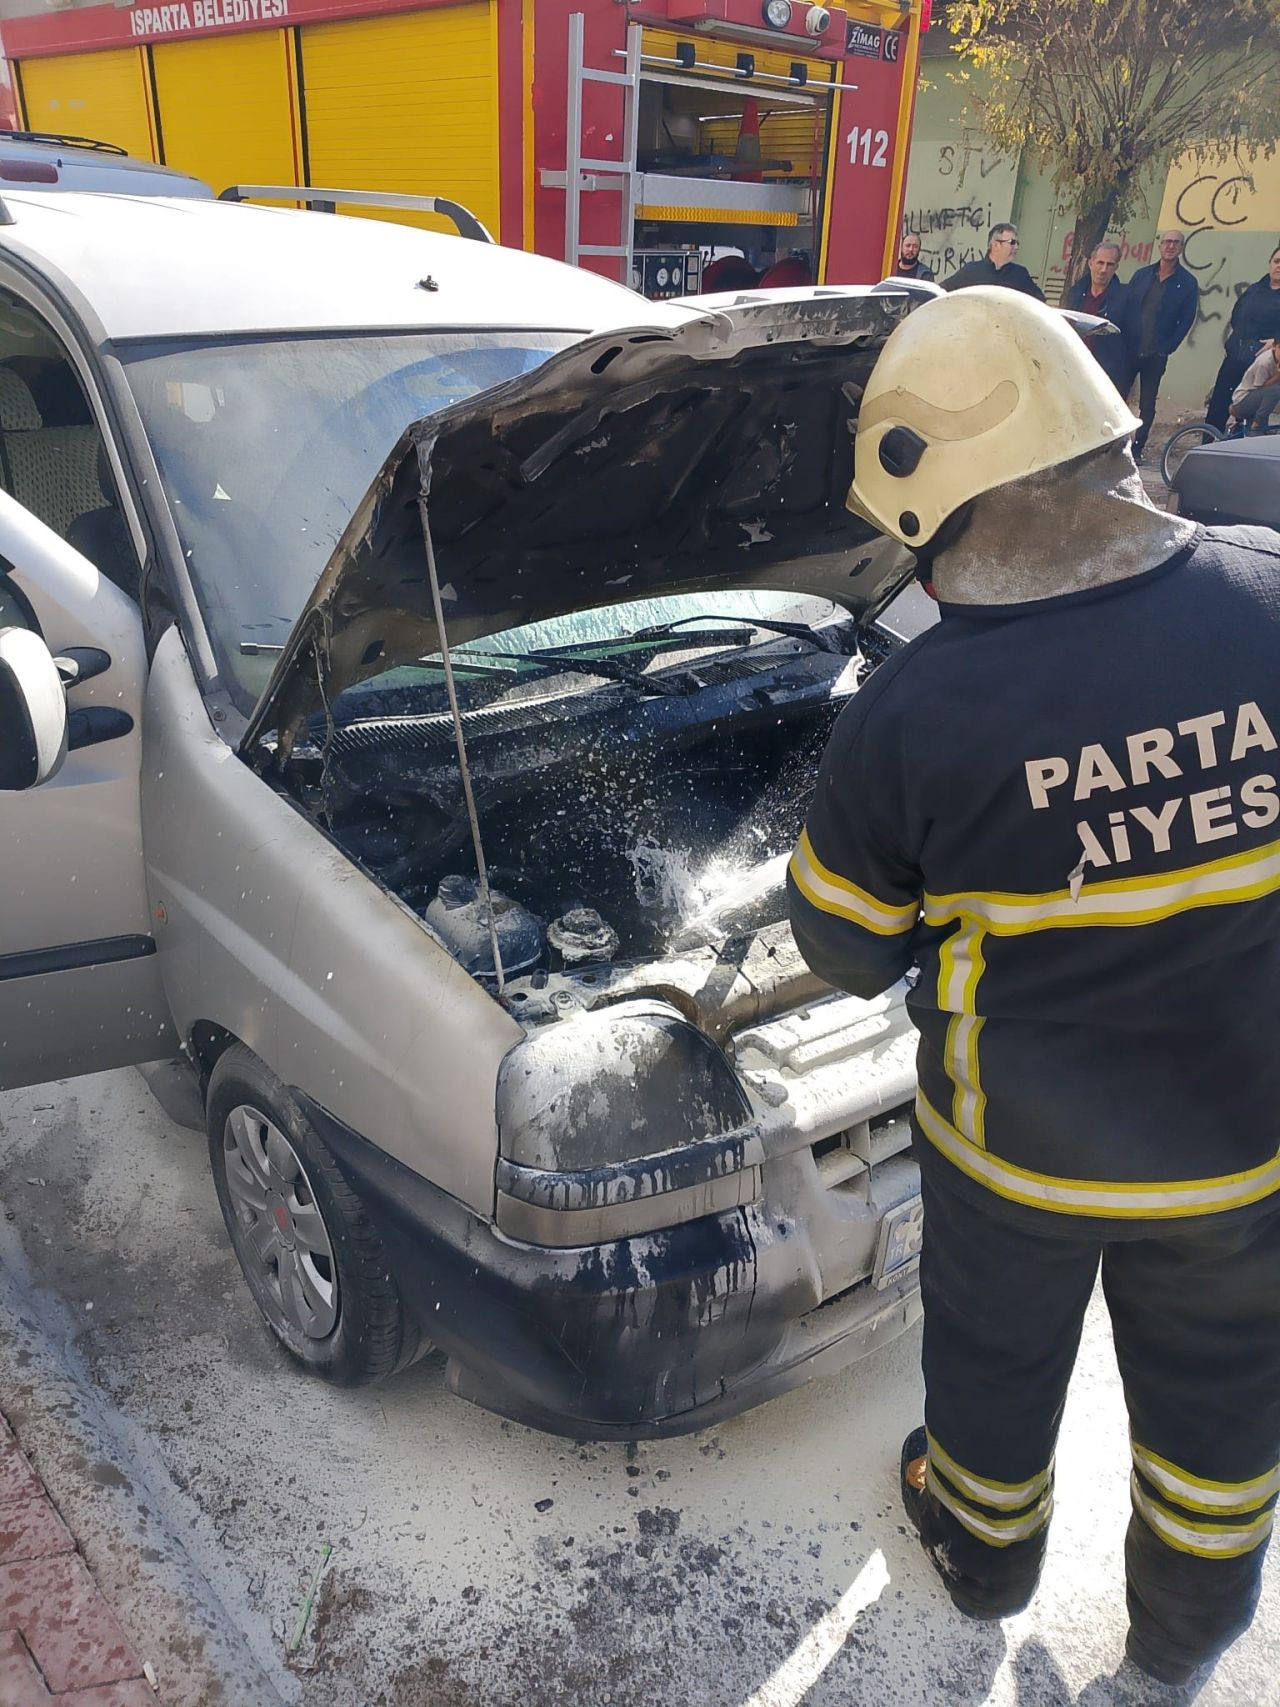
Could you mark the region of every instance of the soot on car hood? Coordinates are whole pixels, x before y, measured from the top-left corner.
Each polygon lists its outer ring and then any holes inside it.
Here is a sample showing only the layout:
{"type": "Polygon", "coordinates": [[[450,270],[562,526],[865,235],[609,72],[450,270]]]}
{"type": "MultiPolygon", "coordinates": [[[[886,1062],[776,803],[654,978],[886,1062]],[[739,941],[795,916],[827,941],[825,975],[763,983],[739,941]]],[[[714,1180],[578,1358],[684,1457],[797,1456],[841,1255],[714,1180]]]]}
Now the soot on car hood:
{"type": "Polygon", "coordinates": [[[723,586],[763,586],[819,595],[857,613],[876,603],[905,570],[904,554],[845,508],[859,398],[879,347],[912,304],[906,293],[849,290],[750,298],[691,318],[679,328],[637,328],[587,338],[526,376],[413,425],[396,445],[354,515],[290,637],[247,732],[246,745],[272,729],[285,758],[305,722],[354,682],[440,649],[427,561],[433,549],[448,637],[453,644],[523,623],[629,599],[723,586]]]}

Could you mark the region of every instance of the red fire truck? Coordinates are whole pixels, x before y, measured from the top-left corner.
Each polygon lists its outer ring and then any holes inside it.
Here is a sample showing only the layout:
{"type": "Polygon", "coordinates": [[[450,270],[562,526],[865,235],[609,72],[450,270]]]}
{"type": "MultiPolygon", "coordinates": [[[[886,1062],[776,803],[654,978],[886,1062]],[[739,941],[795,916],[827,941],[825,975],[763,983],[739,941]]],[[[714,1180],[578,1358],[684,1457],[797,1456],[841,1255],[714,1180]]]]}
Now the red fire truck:
{"type": "Polygon", "coordinates": [[[33,131],[92,137],[225,185],[307,185],[447,196],[469,207],[502,242],[565,258],[662,297],[745,283],[870,282],[890,271],[900,224],[924,0],[849,0],[838,8],[796,0],[317,0],[158,0],[147,4],[78,6],[5,20],[2,33],[20,126],[33,131]]]}

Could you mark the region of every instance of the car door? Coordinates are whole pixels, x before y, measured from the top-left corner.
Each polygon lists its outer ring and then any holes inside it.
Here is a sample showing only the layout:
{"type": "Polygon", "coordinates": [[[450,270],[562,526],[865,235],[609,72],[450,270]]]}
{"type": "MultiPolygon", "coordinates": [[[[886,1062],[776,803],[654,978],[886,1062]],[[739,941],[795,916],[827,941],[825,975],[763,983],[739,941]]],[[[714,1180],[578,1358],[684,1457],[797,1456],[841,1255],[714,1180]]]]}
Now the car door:
{"type": "Polygon", "coordinates": [[[4,491],[0,493],[0,626],[25,626],[39,632],[55,655],[70,655],[83,678],[68,687],[69,751],[60,772],[44,785],[22,793],[0,793],[0,1090],[171,1055],[176,1046],[159,977],[144,881],[140,809],[141,718],[146,677],[146,656],[139,607],[74,548],[4,491]]]}

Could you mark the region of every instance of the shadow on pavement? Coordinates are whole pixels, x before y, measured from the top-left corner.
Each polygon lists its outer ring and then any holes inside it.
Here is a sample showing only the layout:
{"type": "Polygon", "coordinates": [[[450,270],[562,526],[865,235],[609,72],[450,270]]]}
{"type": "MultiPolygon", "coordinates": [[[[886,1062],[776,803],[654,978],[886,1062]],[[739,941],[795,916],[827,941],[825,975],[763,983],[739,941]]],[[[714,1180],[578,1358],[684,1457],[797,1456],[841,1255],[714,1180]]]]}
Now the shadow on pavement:
{"type": "Polygon", "coordinates": [[[1034,1638],[1022,1646],[1012,1661],[1017,1707],[1180,1707],[1195,1700],[1208,1680],[1206,1675],[1198,1677],[1194,1683],[1182,1688],[1167,1686],[1149,1677],[1125,1659],[1114,1672],[1097,1676],[1088,1683],[1077,1698],[1073,1695],[1048,1649],[1034,1638]]]}

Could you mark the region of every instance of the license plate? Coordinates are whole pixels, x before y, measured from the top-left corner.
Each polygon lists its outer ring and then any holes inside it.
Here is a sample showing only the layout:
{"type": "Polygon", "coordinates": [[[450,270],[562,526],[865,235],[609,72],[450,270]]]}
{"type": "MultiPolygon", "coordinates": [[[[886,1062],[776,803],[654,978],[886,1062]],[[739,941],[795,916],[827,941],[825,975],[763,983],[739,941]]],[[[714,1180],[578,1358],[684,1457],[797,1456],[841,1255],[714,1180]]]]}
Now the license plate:
{"type": "Polygon", "coordinates": [[[876,1289],[882,1289],[905,1278],[918,1268],[923,1234],[922,1199],[917,1195],[888,1212],[881,1223],[872,1280],[876,1289]]]}

